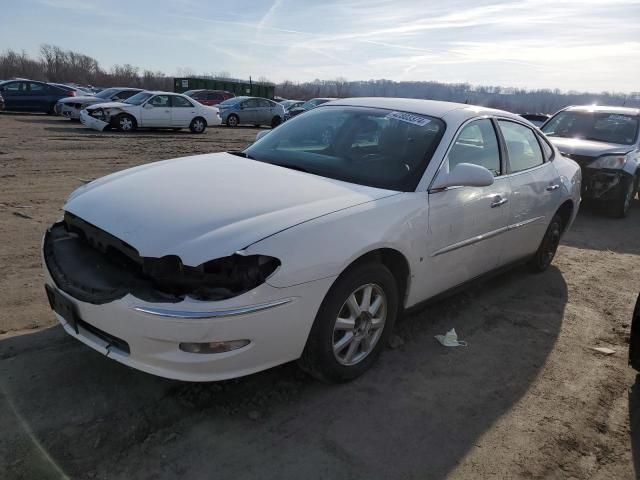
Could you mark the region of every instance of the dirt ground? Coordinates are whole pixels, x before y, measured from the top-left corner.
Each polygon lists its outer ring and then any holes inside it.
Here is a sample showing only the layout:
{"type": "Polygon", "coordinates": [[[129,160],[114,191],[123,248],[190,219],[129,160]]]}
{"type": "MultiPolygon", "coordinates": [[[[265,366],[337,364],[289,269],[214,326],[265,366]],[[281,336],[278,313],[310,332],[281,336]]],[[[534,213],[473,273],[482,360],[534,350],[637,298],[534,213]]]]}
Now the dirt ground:
{"type": "Polygon", "coordinates": [[[371,372],[351,383],[335,386],[321,384],[304,375],[292,364],[237,380],[205,384],[189,384],[161,379],[124,367],[70,338],[55,322],[47,304],[42,283],[39,247],[43,231],[60,216],[64,198],[82,182],[137,164],[179,156],[245,147],[255,137],[256,129],[211,128],[203,135],[168,132],[113,133],[99,134],[58,117],[0,114],[0,432],[0,479],[164,479],[175,478],[346,479],[529,478],[634,479],[640,465],[640,383],[625,362],[632,306],[640,288],[640,201],[636,200],[630,219],[613,220],[584,207],[571,231],[565,238],[551,269],[534,276],[521,267],[404,318],[396,327],[403,344],[388,350],[371,372]],[[453,327],[469,347],[445,350],[432,337],[453,327]],[[611,347],[616,353],[607,357],[592,350],[594,346],[611,347]]]}

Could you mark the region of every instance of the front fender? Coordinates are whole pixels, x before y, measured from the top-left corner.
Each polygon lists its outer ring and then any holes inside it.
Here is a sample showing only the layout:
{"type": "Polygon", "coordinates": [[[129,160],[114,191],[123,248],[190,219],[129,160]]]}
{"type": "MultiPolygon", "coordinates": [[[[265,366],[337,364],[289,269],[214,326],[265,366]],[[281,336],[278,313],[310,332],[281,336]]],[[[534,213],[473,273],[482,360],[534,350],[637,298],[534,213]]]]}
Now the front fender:
{"type": "Polygon", "coordinates": [[[427,210],[428,203],[424,192],[412,192],[392,196],[329,214],[281,232],[255,243],[246,249],[247,253],[269,255],[280,259],[282,265],[267,282],[273,286],[281,288],[339,275],[355,260],[365,254],[381,248],[390,248],[398,251],[406,258],[410,267],[426,255],[427,210]]]}

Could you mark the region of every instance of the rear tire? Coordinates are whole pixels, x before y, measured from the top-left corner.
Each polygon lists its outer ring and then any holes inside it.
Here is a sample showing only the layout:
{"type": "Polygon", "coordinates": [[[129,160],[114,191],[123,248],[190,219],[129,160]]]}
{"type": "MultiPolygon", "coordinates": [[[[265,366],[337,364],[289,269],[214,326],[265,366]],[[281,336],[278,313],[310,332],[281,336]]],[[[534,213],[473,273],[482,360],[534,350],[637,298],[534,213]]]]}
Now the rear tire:
{"type": "Polygon", "coordinates": [[[281,124],[282,122],[282,120],[280,116],[274,116],[271,122],[271,128],[275,128],[281,124]]]}
{"type": "Polygon", "coordinates": [[[189,127],[190,131],[193,133],[200,134],[205,132],[207,125],[205,120],[201,117],[197,117],[192,120],[192,121],[189,127]]]}
{"type": "Polygon", "coordinates": [[[609,208],[610,215],[617,218],[625,218],[628,214],[637,189],[637,183],[635,178],[625,177],[620,184],[614,199],[612,199],[609,208]]]}
{"type": "Polygon", "coordinates": [[[399,294],[394,276],[384,265],[375,262],[357,265],[340,276],[328,292],[319,309],[299,363],[301,368],[319,380],[332,383],[351,380],[361,375],[375,363],[382,351],[393,328],[398,311],[399,294]]]}
{"type": "Polygon", "coordinates": [[[529,269],[535,273],[540,273],[545,271],[550,265],[556,253],[562,233],[563,225],[562,217],[556,213],[552,219],[537,251],[533,257],[528,263],[529,269]]]}

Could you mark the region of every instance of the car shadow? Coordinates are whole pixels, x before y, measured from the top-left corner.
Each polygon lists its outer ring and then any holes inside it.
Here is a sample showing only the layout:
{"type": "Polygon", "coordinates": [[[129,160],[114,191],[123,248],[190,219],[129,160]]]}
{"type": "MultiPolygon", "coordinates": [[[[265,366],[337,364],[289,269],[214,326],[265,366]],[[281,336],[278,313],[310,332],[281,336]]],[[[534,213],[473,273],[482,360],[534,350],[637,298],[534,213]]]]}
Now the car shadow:
{"type": "Polygon", "coordinates": [[[326,386],[305,375],[292,363],[240,379],[211,383],[185,383],[158,378],[125,367],[84,346],[57,327],[0,341],[0,460],[10,478],[177,478],[366,478],[445,478],[482,437],[527,391],[540,372],[560,333],[567,296],[567,286],[558,268],[552,267],[545,274],[533,275],[521,267],[408,315],[396,324],[396,349],[387,349],[378,363],[367,374],[350,383],[326,386]],[[454,327],[468,347],[444,348],[432,336],[454,327]]]}
{"type": "Polygon", "coordinates": [[[581,205],[579,213],[573,225],[563,238],[563,243],[573,247],[596,250],[608,250],[620,253],[627,253],[640,254],[640,205],[640,199],[634,198],[630,212],[626,218],[612,218],[602,207],[592,203],[585,203],[581,205]],[[614,232],[610,235],[603,235],[603,232],[614,232]]]}

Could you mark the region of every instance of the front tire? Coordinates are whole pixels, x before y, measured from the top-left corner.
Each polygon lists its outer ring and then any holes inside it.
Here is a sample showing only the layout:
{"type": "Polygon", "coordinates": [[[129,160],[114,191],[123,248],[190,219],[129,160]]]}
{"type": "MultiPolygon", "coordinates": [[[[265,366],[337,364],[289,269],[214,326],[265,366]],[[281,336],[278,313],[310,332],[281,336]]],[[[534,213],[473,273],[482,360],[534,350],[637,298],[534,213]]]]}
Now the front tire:
{"type": "Polygon", "coordinates": [[[356,266],[341,275],[328,292],[319,309],[304,350],[299,362],[302,369],[320,380],[327,382],[341,382],[351,380],[361,375],[375,363],[382,351],[393,328],[398,311],[398,288],[393,274],[381,263],[367,263],[356,266]]]}
{"type": "Polygon", "coordinates": [[[124,132],[126,133],[136,131],[137,125],[135,118],[130,115],[126,114],[121,114],[116,117],[115,121],[115,125],[118,131],[124,132]]]}
{"type": "Polygon", "coordinates": [[[274,116],[271,122],[271,128],[275,128],[281,124],[282,122],[282,120],[280,116],[274,116]]]}
{"type": "Polygon", "coordinates": [[[193,133],[200,134],[205,132],[206,128],[207,127],[206,122],[203,118],[199,117],[195,117],[192,121],[189,127],[190,131],[193,133]]]}
{"type": "Polygon", "coordinates": [[[635,178],[631,177],[625,177],[620,184],[620,187],[616,193],[615,198],[611,200],[609,211],[612,216],[618,218],[623,218],[627,216],[629,212],[633,199],[635,196],[637,186],[635,178]]]}
{"type": "Polygon", "coordinates": [[[233,114],[232,114],[227,117],[227,121],[226,122],[227,126],[233,128],[237,127],[239,123],[239,119],[237,115],[233,114]]]}
{"type": "Polygon", "coordinates": [[[535,273],[540,273],[546,270],[550,265],[556,253],[560,240],[562,234],[563,224],[562,218],[559,214],[555,214],[550,223],[539,247],[533,258],[529,261],[528,265],[531,271],[535,273]]]}

